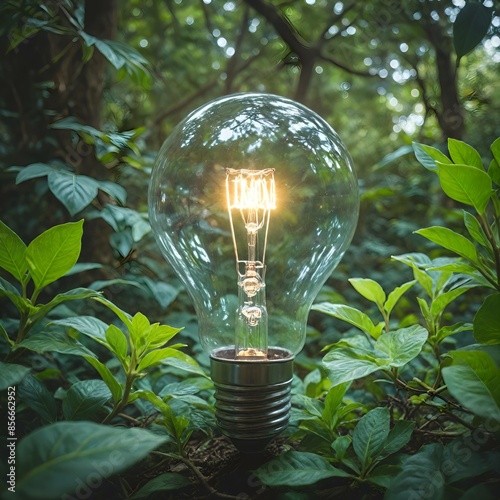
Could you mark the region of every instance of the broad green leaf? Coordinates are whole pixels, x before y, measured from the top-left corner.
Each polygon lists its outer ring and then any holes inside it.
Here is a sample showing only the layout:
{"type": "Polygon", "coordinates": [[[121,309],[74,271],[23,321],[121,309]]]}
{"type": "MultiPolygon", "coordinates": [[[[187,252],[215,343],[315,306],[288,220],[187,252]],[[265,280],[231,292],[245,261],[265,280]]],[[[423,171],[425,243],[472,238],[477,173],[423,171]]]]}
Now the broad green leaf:
{"type": "Polygon", "coordinates": [[[10,387],[16,386],[18,384],[27,376],[30,371],[30,368],[22,365],[11,363],[6,363],[0,362],[0,391],[3,391],[10,387]]]}
{"type": "Polygon", "coordinates": [[[500,186],[500,164],[497,160],[493,159],[492,159],[489,166],[488,170],[488,174],[494,183],[498,186],[500,186]]]}
{"type": "Polygon", "coordinates": [[[382,459],[397,452],[409,442],[415,426],[415,422],[403,420],[399,420],[395,422],[394,427],[390,431],[379,457],[382,459]]]}
{"type": "Polygon", "coordinates": [[[479,214],[484,214],[491,195],[492,185],[491,179],[485,171],[471,166],[459,164],[449,164],[436,162],[438,169],[438,173],[442,189],[451,199],[474,207],[479,214]]]}
{"type": "Polygon", "coordinates": [[[304,486],[313,484],[323,479],[331,477],[349,477],[347,473],[330,465],[326,459],[313,453],[292,451],[288,451],[280,455],[257,469],[254,472],[260,481],[269,486],[304,486]]]}
{"type": "Polygon", "coordinates": [[[19,172],[16,178],[16,184],[19,184],[28,180],[35,178],[43,177],[54,171],[55,167],[51,165],[42,163],[35,163],[30,165],[23,167],[19,172]]]}
{"type": "Polygon", "coordinates": [[[467,2],[459,12],[453,24],[453,40],[455,49],[457,56],[457,66],[460,59],[465,55],[472,51],[481,41],[487,34],[492,19],[493,9],[485,6],[480,3],[472,2],[467,2]]]}
{"type": "Polygon", "coordinates": [[[143,389],[140,389],[131,394],[128,401],[129,403],[134,401],[139,398],[149,402],[153,404],[164,416],[172,417],[173,419],[173,414],[170,406],[166,403],[152,391],[143,389]]]}
{"type": "Polygon", "coordinates": [[[350,436],[346,435],[342,435],[335,439],[335,440],[332,444],[332,448],[335,452],[335,458],[340,461],[342,461],[344,457],[347,450],[351,444],[352,440],[350,436]]]}
{"type": "Polygon", "coordinates": [[[100,294],[92,290],[85,288],[77,288],[72,290],[58,294],[52,300],[46,304],[37,306],[37,310],[36,317],[33,318],[34,321],[39,319],[45,316],[53,309],[57,306],[65,302],[76,300],[80,300],[90,298],[95,298],[96,296],[100,296],[100,294]]]}
{"type": "Polygon", "coordinates": [[[443,163],[451,163],[451,160],[444,154],[439,150],[433,147],[426,145],[413,142],[413,146],[417,160],[426,168],[431,171],[437,172],[436,161],[439,161],[443,163]]]}
{"type": "Polygon", "coordinates": [[[91,491],[91,478],[104,478],[122,471],[146,457],[149,452],[165,442],[166,438],[143,429],[136,428],[132,429],[106,426],[88,422],[60,422],[36,430],[21,440],[17,450],[17,479],[16,492],[23,498],[37,499],[60,498],[86,486],[91,491]]]}
{"type": "Polygon", "coordinates": [[[455,164],[461,164],[474,167],[484,171],[482,160],[480,155],[476,149],[462,141],[450,138],[448,140],[448,148],[452,159],[455,164]]]}
{"type": "Polygon", "coordinates": [[[103,345],[109,349],[108,342],[106,338],[106,332],[108,325],[96,317],[90,316],[75,316],[53,321],[51,324],[63,326],[67,328],[71,328],[77,331],[103,345]]]}
{"type": "Polygon", "coordinates": [[[464,221],[466,227],[471,237],[482,246],[488,250],[491,256],[493,251],[491,244],[487,238],[485,233],[479,222],[476,217],[475,217],[467,211],[463,211],[464,221]]]}
{"type": "Polygon", "coordinates": [[[325,398],[324,409],[322,413],[322,417],[324,421],[331,424],[335,423],[338,410],[341,405],[346,392],[351,384],[349,383],[344,383],[333,387],[329,390],[325,398]]]}
{"type": "Polygon", "coordinates": [[[106,384],[101,380],[82,380],[72,385],[67,392],[62,403],[62,409],[65,420],[89,420],[110,400],[112,396],[110,391],[106,384]]]}
{"type": "Polygon", "coordinates": [[[155,477],[144,485],[135,493],[130,498],[130,500],[146,500],[150,499],[152,495],[158,492],[175,490],[192,485],[192,481],[187,477],[177,473],[164,473],[155,477]]]}
{"type": "Polygon", "coordinates": [[[94,358],[95,354],[84,346],[84,345],[62,332],[50,330],[36,333],[19,343],[15,348],[24,348],[38,353],[51,352],[57,352],[63,354],[75,355],[94,358]]]}
{"type": "Polygon", "coordinates": [[[490,355],[483,351],[453,351],[449,353],[452,359],[452,364],[442,369],[443,377],[450,393],[460,404],[482,418],[492,419],[500,423],[500,370],[495,364],[490,355]]]}
{"type": "Polygon", "coordinates": [[[96,301],[101,303],[113,311],[124,324],[130,332],[132,324],[131,317],[129,314],[122,310],[112,302],[107,299],[99,294],[98,296],[92,297],[96,301]]]}
{"type": "Polygon", "coordinates": [[[478,343],[491,345],[494,344],[500,344],[500,293],[499,293],[488,296],[478,310],[473,321],[474,337],[478,343]]]}
{"type": "Polygon", "coordinates": [[[149,349],[154,348],[161,347],[174,337],[174,336],[184,328],[176,328],[166,325],[152,324],[149,332],[147,340],[147,345],[149,349]]]}
{"type": "Polygon", "coordinates": [[[490,147],[494,160],[498,163],[496,164],[500,165],[500,137],[494,141],[490,147]]]}
{"type": "Polygon", "coordinates": [[[30,375],[23,379],[19,386],[18,393],[20,400],[33,410],[43,419],[47,422],[52,423],[57,420],[57,408],[54,397],[43,384],[36,378],[30,375]]]}
{"type": "Polygon", "coordinates": [[[122,204],[126,204],[127,194],[126,189],[116,183],[109,181],[96,181],[98,185],[99,189],[103,191],[118,201],[122,204]]]}
{"type": "Polygon", "coordinates": [[[68,223],[53,227],[44,232],[32,241],[27,248],[26,255],[31,276],[35,284],[37,291],[62,277],[72,268],[78,259],[81,248],[81,240],[83,232],[83,220],[80,221],[73,223],[68,223]]]}
{"type": "Polygon", "coordinates": [[[421,351],[428,337],[428,333],[426,329],[419,325],[414,325],[410,327],[384,333],[380,336],[375,345],[375,350],[383,353],[387,355],[390,366],[395,367],[401,367],[405,365],[417,356],[421,351]]]}
{"type": "Polygon", "coordinates": [[[408,500],[410,491],[415,499],[439,499],[443,498],[445,479],[444,475],[440,469],[443,453],[443,445],[436,443],[435,444],[425,445],[416,453],[407,457],[402,463],[402,470],[391,482],[384,498],[388,500],[408,500]]]}
{"type": "Polygon", "coordinates": [[[389,293],[387,300],[384,305],[384,309],[389,316],[393,309],[399,300],[416,282],[416,280],[413,280],[405,283],[400,286],[395,288],[392,292],[389,293]]]}
{"type": "Polygon", "coordinates": [[[161,361],[164,366],[173,367],[184,371],[202,376],[205,378],[209,378],[195,359],[185,353],[172,348],[172,350],[169,356],[161,361]]]}
{"type": "Polygon", "coordinates": [[[353,434],[353,448],[361,463],[363,471],[367,468],[382,450],[389,435],[390,427],[390,417],[388,409],[379,407],[372,410],[362,417],[355,427],[353,434]]]}
{"type": "Polygon", "coordinates": [[[469,284],[461,286],[440,294],[432,301],[430,311],[433,316],[436,317],[443,312],[446,307],[454,300],[461,295],[466,292],[471,288],[475,287],[475,285],[467,285],[469,284]]]}
{"type": "Polygon", "coordinates": [[[339,346],[334,348],[325,355],[322,361],[323,365],[327,371],[329,378],[334,386],[361,378],[381,369],[377,363],[375,357],[369,353],[364,354],[357,352],[357,350],[350,347],[339,346]]]}
{"type": "Polygon", "coordinates": [[[473,329],[473,324],[460,322],[454,325],[441,327],[436,334],[436,338],[438,342],[442,341],[446,337],[465,331],[469,331],[473,329]]]}
{"type": "Polygon", "coordinates": [[[381,285],[373,280],[364,278],[351,278],[348,280],[355,289],[359,293],[368,300],[375,303],[381,307],[382,307],[386,299],[386,295],[381,285]]]}
{"type": "Polygon", "coordinates": [[[383,328],[383,323],[379,323],[376,327],[369,317],[364,313],[350,306],[341,304],[321,303],[313,305],[312,310],[324,313],[346,322],[360,329],[376,339],[380,336],[383,328]]]}
{"type": "Polygon", "coordinates": [[[103,380],[108,387],[111,392],[114,401],[117,402],[122,398],[123,391],[123,387],[113,375],[107,366],[102,363],[97,359],[89,356],[85,356],[85,359],[96,369],[103,380]]]}
{"type": "MultiPolygon", "coordinates": [[[[496,289],[496,287],[482,276],[480,272],[474,267],[459,260],[446,264],[428,268],[428,271],[440,271],[449,272],[457,274],[464,274],[469,276],[473,278],[475,286],[483,286],[496,289]]],[[[492,280],[494,277],[492,274],[492,280]]]]}
{"type": "Polygon", "coordinates": [[[28,266],[26,258],[26,246],[16,233],[1,221],[0,222],[0,267],[9,272],[17,281],[22,282],[24,281],[28,266]]]}
{"type": "Polygon", "coordinates": [[[66,208],[72,216],[80,212],[90,204],[96,197],[98,193],[98,182],[87,176],[74,174],[70,172],[56,171],[52,171],[48,176],[48,184],[50,189],[54,195],[66,208]]]}
{"type": "Polygon", "coordinates": [[[141,371],[151,366],[158,364],[162,361],[164,361],[168,358],[174,355],[178,352],[174,349],[167,347],[168,348],[158,349],[148,352],[141,360],[138,366],[138,371],[141,371]]]}
{"type": "Polygon", "coordinates": [[[473,263],[477,263],[478,262],[476,249],[473,243],[463,236],[445,227],[434,226],[428,228],[417,230],[416,233],[421,235],[433,242],[457,254],[473,263]]]}
{"type": "Polygon", "coordinates": [[[127,339],[124,334],[119,328],[112,324],[107,329],[105,335],[106,335],[106,339],[113,353],[117,356],[119,360],[123,362],[127,356],[128,344],[127,339]]]}

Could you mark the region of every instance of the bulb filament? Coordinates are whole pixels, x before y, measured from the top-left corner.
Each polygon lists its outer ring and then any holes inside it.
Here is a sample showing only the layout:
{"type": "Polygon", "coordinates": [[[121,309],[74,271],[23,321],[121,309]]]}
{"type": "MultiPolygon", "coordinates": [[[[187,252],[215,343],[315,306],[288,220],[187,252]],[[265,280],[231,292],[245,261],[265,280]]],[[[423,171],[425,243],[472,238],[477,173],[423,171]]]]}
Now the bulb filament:
{"type": "Polygon", "coordinates": [[[236,259],[239,293],[239,307],[237,311],[236,340],[236,357],[243,357],[251,359],[261,359],[267,357],[267,313],[265,303],[265,256],[271,209],[276,209],[276,194],[274,178],[274,169],[270,168],[261,170],[234,169],[226,168],[226,188],[228,211],[236,259]],[[239,212],[246,235],[246,259],[240,259],[238,236],[242,231],[236,231],[233,216],[233,211],[239,212]],[[259,252],[259,234],[262,244],[259,252]]]}

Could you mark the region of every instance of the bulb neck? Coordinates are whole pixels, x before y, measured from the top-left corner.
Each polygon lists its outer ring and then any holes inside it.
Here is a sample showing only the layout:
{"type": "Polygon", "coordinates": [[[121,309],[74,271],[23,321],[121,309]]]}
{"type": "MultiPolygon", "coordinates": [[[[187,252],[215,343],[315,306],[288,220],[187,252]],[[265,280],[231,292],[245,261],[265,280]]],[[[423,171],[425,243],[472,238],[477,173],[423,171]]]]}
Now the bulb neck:
{"type": "Polygon", "coordinates": [[[288,424],[291,401],[291,385],[293,377],[293,361],[294,357],[290,351],[281,348],[271,347],[268,351],[268,359],[248,360],[235,359],[235,350],[233,346],[214,350],[210,356],[211,374],[215,387],[215,407],[217,424],[223,434],[229,437],[238,450],[243,453],[261,453],[273,438],[282,432],[288,424]]]}

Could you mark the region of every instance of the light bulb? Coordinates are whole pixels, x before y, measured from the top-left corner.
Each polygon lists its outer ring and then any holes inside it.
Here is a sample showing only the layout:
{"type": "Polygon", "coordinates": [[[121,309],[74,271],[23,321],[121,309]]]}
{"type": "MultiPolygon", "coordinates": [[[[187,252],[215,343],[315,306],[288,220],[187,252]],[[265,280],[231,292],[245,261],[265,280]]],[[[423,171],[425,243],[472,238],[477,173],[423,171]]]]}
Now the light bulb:
{"type": "Polygon", "coordinates": [[[221,430],[244,452],[259,451],[288,425],[294,357],[304,346],[308,314],[315,297],[347,249],[356,227],[359,208],[357,180],[348,151],[335,131],[313,111],[291,100],[268,94],[244,93],[219,98],[195,110],[174,128],[160,150],[152,173],[149,190],[149,214],[153,231],[163,254],[186,287],[196,309],[201,343],[210,357],[212,378],[216,389],[216,419],[221,430]]]}

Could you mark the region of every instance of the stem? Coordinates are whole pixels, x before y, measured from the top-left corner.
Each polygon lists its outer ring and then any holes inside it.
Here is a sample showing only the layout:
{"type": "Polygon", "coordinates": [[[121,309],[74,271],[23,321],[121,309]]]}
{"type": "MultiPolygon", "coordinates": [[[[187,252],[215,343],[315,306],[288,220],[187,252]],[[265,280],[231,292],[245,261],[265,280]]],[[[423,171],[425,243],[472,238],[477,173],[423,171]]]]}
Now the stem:
{"type": "Polygon", "coordinates": [[[102,424],[105,424],[112,420],[126,405],[129,397],[133,382],[135,380],[136,376],[131,373],[127,373],[124,391],[122,397],[119,402],[117,402],[112,411],[106,416],[102,422],[102,424]]]}
{"type": "Polygon", "coordinates": [[[497,281],[496,286],[500,291],[500,249],[497,245],[493,233],[489,224],[485,216],[481,214],[479,216],[480,223],[485,233],[488,240],[492,246],[495,262],[496,273],[497,277],[497,281]]]}

